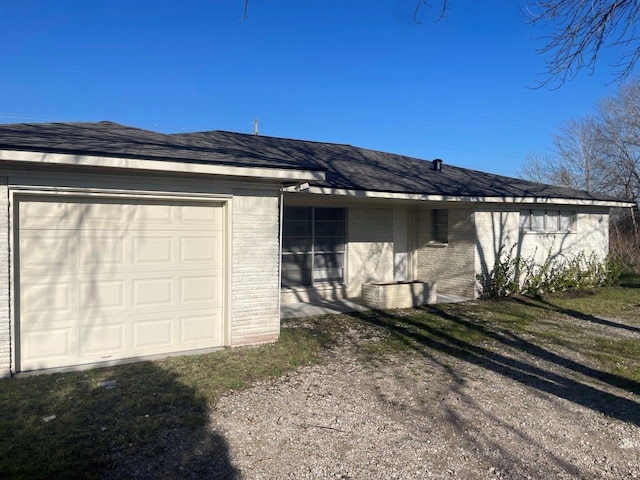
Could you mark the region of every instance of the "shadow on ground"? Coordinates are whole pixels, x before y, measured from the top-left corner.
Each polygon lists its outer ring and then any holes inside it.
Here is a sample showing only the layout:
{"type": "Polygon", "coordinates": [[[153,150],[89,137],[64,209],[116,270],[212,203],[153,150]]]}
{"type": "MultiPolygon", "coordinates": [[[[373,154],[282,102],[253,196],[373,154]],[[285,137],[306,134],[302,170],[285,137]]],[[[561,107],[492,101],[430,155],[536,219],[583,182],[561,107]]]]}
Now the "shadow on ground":
{"type": "MultiPolygon", "coordinates": [[[[439,317],[441,321],[430,323],[427,316],[399,315],[391,311],[356,312],[350,315],[382,328],[407,346],[427,356],[434,352],[440,352],[500,374],[524,385],[569,401],[616,419],[640,426],[640,402],[627,398],[629,393],[640,395],[640,384],[623,377],[590,367],[563,356],[511,332],[493,330],[462,315],[451,313],[443,306],[424,306],[421,311],[439,317]],[[481,342],[472,342],[461,339],[455,332],[473,332],[477,338],[484,338],[481,342]]],[[[606,322],[599,319],[603,325],[614,326],[606,322]]]]}
{"type": "Polygon", "coordinates": [[[175,373],[169,372],[150,362],[105,369],[4,380],[0,382],[0,478],[25,479],[138,479],[183,478],[232,479],[240,476],[229,460],[229,447],[224,437],[207,429],[208,411],[206,401],[192,388],[180,382],[175,373]],[[102,382],[113,382],[103,386],[98,386],[102,382]]]}

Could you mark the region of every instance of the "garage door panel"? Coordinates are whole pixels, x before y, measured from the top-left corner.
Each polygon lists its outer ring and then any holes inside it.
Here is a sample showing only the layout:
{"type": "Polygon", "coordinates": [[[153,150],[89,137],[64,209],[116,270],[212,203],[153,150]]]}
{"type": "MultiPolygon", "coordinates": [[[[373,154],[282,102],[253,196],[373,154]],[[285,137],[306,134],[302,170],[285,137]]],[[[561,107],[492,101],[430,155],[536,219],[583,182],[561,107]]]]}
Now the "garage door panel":
{"type": "Polygon", "coordinates": [[[218,229],[222,229],[222,212],[220,208],[207,208],[203,206],[184,206],[179,209],[181,222],[184,226],[201,224],[210,225],[215,225],[218,229]]]}
{"type": "Polygon", "coordinates": [[[73,329],[69,328],[44,328],[36,331],[27,331],[22,333],[21,342],[21,356],[23,360],[23,364],[32,365],[38,368],[53,359],[62,359],[67,358],[72,355],[70,339],[73,337],[73,329]]]}
{"type": "Polygon", "coordinates": [[[137,265],[141,264],[148,265],[164,266],[173,264],[174,260],[174,241],[173,237],[159,236],[148,236],[146,237],[134,237],[132,240],[132,264],[137,265]]]}
{"type": "Polygon", "coordinates": [[[69,253],[70,239],[68,236],[57,236],[43,235],[40,233],[35,233],[29,236],[26,235],[21,238],[20,247],[22,254],[21,262],[24,268],[28,268],[47,269],[47,271],[54,267],[60,268],[65,265],[67,265],[71,262],[69,253]]]}
{"type": "Polygon", "coordinates": [[[65,203],[54,203],[46,201],[35,201],[27,203],[21,203],[20,208],[21,228],[26,229],[32,228],[37,229],[46,229],[51,225],[56,225],[61,228],[71,224],[71,218],[69,210],[69,204],[65,203]]]}
{"type": "Polygon", "coordinates": [[[161,348],[169,352],[174,351],[173,338],[174,336],[172,331],[173,323],[173,317],[159,319],[137,320],[133,322],[133,348],[138,350],[145,349],[156,349],[161,348]]]}
{"type": "Polygon", "coordinates": [[[208,275],[204,276],[182,277],[180,283],[180,304],[188,304],[198,302],[211,302],[215,305],[221,305],[222,300],[220,295],[222,286],[221,284],[222,278],[218,275],[208,275]]]}
{"type": "Polygon", "coordinates": [[[79,355],[96,354],[100,359],[111,358],[125,351],[125,325],[121,322],[113,324],[101,324],[80,325],[79,330],[79,355]]]}
{"type": "Polygon", "coordinates": [[[126,308],[125,291],[125,281],[121,279],[119,280],[95,280],[79,281],[79,287],[80,291],[79,298],[80,303],[79,308],[79,313],[94,313],[118,309],[123,310],[126,308]]]}
{"type": "Polygon", "coordinates": [[[188,345],[192,348],[200,348],[211,342],[216,343],[221,342],[222,336],[222,331],[220,327],[221,323],[220,319],[214,315],[195,315],[191,316],[183,316],[180,320],[180,343],[188,345]]]}
{"type": "MultiPolygon", "coordinates": [[[[126,240],[122,238],[112,238],[97,234],[92,236],[84,235],[80,236],[77,244],[79,263],[76,268],[80,272],[86,272],[85,266],[95,267],[102,266],[106,268],[111,268],[125,265],[126,240]]],[[[92,272],[95,274],[101,273],[93,268],[92,272]]]]}
{"type": "Polygon", "coordinates": [[[169,205],[159,204],[151,204],[149,205],[140,205],[136,208],[132,217],[134,228],[139,228],[141,224],[144,228],[152,227],[171,227],[175,222],[175,209],[169,205]]]}
{"type": "Polygon", "coordinates": [[[73,288],[71,282],[62,281],[52,282],[48,283],[32,283],[23,285],[21,289],[21,298],[20,307],[22,315],[38,318],[46,317],[47,314],[54,313],[67,315],[71,313],[74,307],[73,288]]]}
{"type": "Polygon", "coordinates": [[[153,277],[144,279],[137,279],[132,282],[132,304],[133,308],[154,306],[155,307],[161,306],[170,307],[173,303],[173,277],[163,278],[157,278],[153,277]]]}
{"type": "Polygon", "coordinates": [[[219,346],[223,344],[224,245],[222,204],[183,202],[100,201],[86,198],[67,198],[55,201],[24,198],[18,202],[19,289],[18,316],[20,347],[20,370],[56,367],[219,346]]]}
{"type": "Polygon", "coordinates": [[[221,264],[221,237],[182,237],[180,240],[180,263],[194,263],[207,262],[216,265],[221,264]]]}

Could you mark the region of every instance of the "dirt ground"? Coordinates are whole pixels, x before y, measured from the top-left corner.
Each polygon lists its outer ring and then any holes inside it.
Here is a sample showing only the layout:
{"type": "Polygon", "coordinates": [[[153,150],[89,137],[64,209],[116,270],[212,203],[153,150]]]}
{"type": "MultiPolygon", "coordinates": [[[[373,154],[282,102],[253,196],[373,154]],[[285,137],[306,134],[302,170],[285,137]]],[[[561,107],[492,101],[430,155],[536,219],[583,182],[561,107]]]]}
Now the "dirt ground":
{"type": "MultiPolygon", "coordinates": [[[[170,432],[162,442],[173,445],[160,456],[132,459],[110,472],[110,478],[144,478],[321,479],[640,479],[640,387],[634,384],[618,387],[620,379],[587,366],[577,351],[559,352],[505,338],[497,345],[485,344],[461,356],[430,349],[420,349],[375,360],[363,356],[358,346],[363,340],[363,331],[349,331],[322,364],[304,367],[277,379],[256,384],[248,389],[226,394],[210,412],[210,422],[197,437],[170,432]]],[[[593,328],[611,329],[611,333],[640,339],[640,328],[621,329],[605,322],[593,328]]]]}
{"type": "MultiPolygon", "coordinates": [[[[434,478],[488,479],[640,479],[640,396],[612,385],[612,379],[581,365],[579,352],[565,352],[562,357],[546,352],[525,352],[515,347],[493,352],[488,348],[464,359],[441,353],[414,352],[375,362],[363,361],[355,352],[358,331],[333,351],[327,364],[307,367],[284,377],[224,397],[211,415],[211,427],[228,441],[230,461],[238,478],[254,479],[293,478],[413,479],[434,478]]],[[[639,336],[638,332],[624,333],[639,336]]]]}

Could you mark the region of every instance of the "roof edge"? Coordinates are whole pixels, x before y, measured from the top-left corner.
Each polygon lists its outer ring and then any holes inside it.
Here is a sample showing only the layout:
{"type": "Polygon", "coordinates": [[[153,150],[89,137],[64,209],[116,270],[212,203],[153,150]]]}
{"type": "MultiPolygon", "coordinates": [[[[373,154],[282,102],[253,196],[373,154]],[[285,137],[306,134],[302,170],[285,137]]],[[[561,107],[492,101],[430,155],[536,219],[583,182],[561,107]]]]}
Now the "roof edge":
{"type": "Polygon", "coordinates": [[[635,202],[612,199],[608,200],[554,197],[514,196],[506,196],[502,197],[494,196],[437,195],[431,194],[389,192],[341,189],[312,186],[302,192],[294,187],[285,187],[284,191],[288,193],[366,198],[387,199],[432,202],[486,203],[539,205],[556,204],[561,203],[567,205],[609,207],[615,207],[622,208],[635,206],[635,202]]]}
{"type": "Polygon", "coordinates": [[[50,164],[115,169],[154,171],[215,175],[223,176],[295,181],[325,181],[325,172],[316,170],[304,170],[262,167],[249,167],[204,163],[195,163],[165,160],[86,155],[78,155],[20,150],[0,150],[0,161],[30,164],[50,164]]]}

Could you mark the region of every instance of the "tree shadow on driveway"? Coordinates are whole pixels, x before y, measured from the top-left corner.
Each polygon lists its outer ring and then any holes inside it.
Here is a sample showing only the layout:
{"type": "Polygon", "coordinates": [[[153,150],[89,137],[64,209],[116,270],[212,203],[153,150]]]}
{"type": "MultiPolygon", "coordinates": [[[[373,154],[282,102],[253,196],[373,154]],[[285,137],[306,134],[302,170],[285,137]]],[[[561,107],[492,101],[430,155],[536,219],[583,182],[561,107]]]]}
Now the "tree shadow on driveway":
{"type": "Polygon", "coordinates": [[[393,312],[377,311],[351,314],[362,320],[382,328],[406,345],[422,354],[429,355],[429,351],[436,351],[494,372],[539,391],[561,398],[619,420],[640,426],[640,402],[626,397],[630,394],[640,395],[640,383],[587,366],[548,350],[512,333],[497,332],[460,316],[452,314],[437,306],[428,306],[421,309],[445,320],[445,325],[435,326],[426,321],[417,321],[409,315],[396,316],[393,312]],[[496,347],[480,346],[455,337],[451,332],[461,327],[479,334],[496,347]],[[516,352],[526,353],[525,357],[516,352]],[[542,367],[546,363],[549,368],[542,367]]]}

